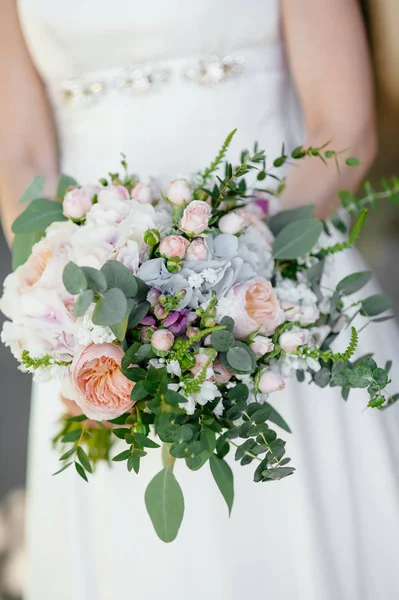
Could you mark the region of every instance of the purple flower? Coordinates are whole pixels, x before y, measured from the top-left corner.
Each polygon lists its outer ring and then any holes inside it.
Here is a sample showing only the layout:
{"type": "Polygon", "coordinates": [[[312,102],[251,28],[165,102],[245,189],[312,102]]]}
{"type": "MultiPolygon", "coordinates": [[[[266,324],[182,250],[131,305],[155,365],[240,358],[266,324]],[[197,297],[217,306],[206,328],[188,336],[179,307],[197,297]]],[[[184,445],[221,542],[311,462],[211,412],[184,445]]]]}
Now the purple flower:
{"type": "Polygon", "coordinates": [[[152,316],[148,315],[144,317],[140,322],[141,325],[150,326],[155,325],[156,321],[155,320],[152,316]]]}
{"type": "Polygon", "coordinates": [[[189,324],[194,321],[197,317],[193,311],[186,309],[178,311],[174,311],[170,313],[163,323],[164,327],[168,329],[176,336],[180,336],[184,334],[189,324]]]}

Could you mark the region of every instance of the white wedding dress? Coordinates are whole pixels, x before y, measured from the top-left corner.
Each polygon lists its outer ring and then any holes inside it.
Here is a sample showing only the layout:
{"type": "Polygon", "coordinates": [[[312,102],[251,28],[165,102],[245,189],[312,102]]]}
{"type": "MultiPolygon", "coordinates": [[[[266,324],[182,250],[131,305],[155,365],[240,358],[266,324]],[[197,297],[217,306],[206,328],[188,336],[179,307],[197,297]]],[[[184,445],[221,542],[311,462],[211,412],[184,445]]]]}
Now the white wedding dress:
{"type": "MultiPolygon", "coordinates": [[[[177,540],[168,546],[157,539],[144,506],[144,489],[161,465],[160,454],[150,451],[138,477],[116,463],[111,470],[103,464],[87,485],[71,470],[52,478],[58,459],[49,442],[62,409],[54,383],[36,387],[33,399],[29,464],[29,564],[27,600],[109,600],[113,598],[218,599],[269,598],[283,600],[393,600],[398,597],[399,581],[396,551],[399,538],[399,405],[384,413],[362,409],[367,403],[367,393],[352,393],[346,404],[336,390],[323,390],[293,383],[288,391],[273,395],[273,403],[293,428],[286,447],[298,471],[279,483],[253,484],[251,467],[235,466],[235,503],[231,519],[207,467],[195,474],[179,464],[175,472],[185,494],[186,512],[177,540]]],[[[62,170],[86,184],[119,168],[120,152],[126,153],[131,169],[144,176],[152,174],[165,181],[179,173],[193,172],[209,163],[229,130],[239,128],[229,155],[234,161],[242,149],[257,140],[271,158],[277,156],[284,140],[289,148],[300,139],[300,118],[294,106],[281,36],[278,0],[154,0],[145,3],[132,0],[19,0],[20,16],[29,49],[47,86],[58,134],[62,170]],[[213,55],[231,56],[233,68],[242,71],[215,85],[200,84],[195,75],[199,56],[207,59],[213,55]],[[139,64],[154,82],[136,72],[132,90],[123,69],[139,64]],[[193,66],[191,81],[181,74],[193,66]]],[[[375,351],[380,360],[394,358],[399,369],[399,336],[392,322],[381,326],[372,325],[362,333],[362,351],[375,351]]],[[[356,251],[337,258],[336,279],[365,267],[356,251]]],[[[220,77],[220,64],[208,66],[208,79],[220,77]]],[[[398,376],[392,389],[399,392],[398,376]]]]}

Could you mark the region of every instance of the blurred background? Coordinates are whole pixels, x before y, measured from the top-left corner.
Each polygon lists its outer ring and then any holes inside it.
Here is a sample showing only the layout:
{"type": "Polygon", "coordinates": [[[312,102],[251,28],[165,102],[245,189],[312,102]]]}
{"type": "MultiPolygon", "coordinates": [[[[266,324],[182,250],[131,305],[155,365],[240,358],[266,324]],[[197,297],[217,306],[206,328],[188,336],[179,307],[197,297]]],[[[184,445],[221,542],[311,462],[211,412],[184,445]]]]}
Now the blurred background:
{"type": "MultiPolygon", "coordinates": [[[[6,348],[0,345],[0,371],[1,391],[0,414],[0,600],[19,597],[23,575],[23,563],[22,540],[24,496],[22,490],[25,484],[28,422],[29,416],[30,377],[17,372],[16,362],[6,348]]],[[[399,40],[396,29],[399,22],[399,0],[364,0],[362,4],[368,31],[375,75],[380,141],[379,156],[369,178],[377,187],[381,179],[395,174],[399,177],[399,145],[397,141],[399,134],[399,78],[397,74],[399,62],[399,40]]],[[[375,271],[382,288],[394,298],[396,315],[399,315],[399,209],[384,204],[384,210],[374,213],[361,237],[360,248],[375,271]]],[[[11,269],[9,250],[0,233],[0,282],[11,269]]]]}

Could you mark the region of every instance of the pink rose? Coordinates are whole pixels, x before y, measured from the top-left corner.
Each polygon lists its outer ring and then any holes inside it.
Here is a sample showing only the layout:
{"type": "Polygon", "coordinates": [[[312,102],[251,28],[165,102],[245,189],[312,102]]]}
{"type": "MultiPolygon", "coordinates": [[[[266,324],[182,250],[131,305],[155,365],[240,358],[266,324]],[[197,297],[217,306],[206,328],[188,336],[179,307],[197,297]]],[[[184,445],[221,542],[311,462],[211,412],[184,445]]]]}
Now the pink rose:
{"type": "Polygon", "coordinates": [[[278,374],[266,369],[260,375],[258,382],[258,388],[261,393],[270,393],[283,390],[285,387],[285,382],[283,378],[278,374]]]}
{"type": "Polygon", "coordinates": [[[204,201],[198,200],[194,200],[185,208],[181,220],[180,218],[179,228],[186,233],[198,235],[202,233],[208,227],[208,223],[212,208],[204,201]]]}
{"type": "Polygon", "coordinates": [[[87,185],[81,188],[75,188],[66,193],[63,202],[63,212],[66,217],[77,220],[83,219],[91,209],[95,195],[99,192],[100,188],[99,186],[87,185]]]}
{"type": "Polygon", "coordinates": [[[305,330],[296,330],[292,331],[286,331],[281,334],[279,338],[279,344],[283,351],[288,352],[292,352],[296,351],[299,346],[306,344],[309,340],[309,332],[305,330]]]}
{"type": "Polygon", "coordinates": [[[121,347],[110,343],[103,344],[93,344],[87,347],[75,359],[72,366],[72,376],[77,392],[74,399],[85,415],[92,419],[99,421],[114,419],[131,409],[133,404],[129,397],[135,384],[129,380],[121,373],[120,366],[124,353],[121,347]]]}
{"type": "Polygon", "coordinates": [[[272,340],[264,336],[258,335],[254,337],[254,338],[250,346],[253,351],[258,357],[262,356],[267,353],[271,352],[274,348],[274,344],[273,344],[272,340]]]}
{"type": "Polygon", "coordinates": [[[206,260],[208,256],[208,250],[206,244],[202,238],[195,238],[191,243],[187,251],[186,260],[206,260]]]}
{"type": "Polygon", "coordinates": [[[150,185],[140,182],[133,188],[131,194],[131,198],[136,201],[144,203],[151,203],[153,199],[152,190],[150,185]]]}
{"type": "Polygon", "coordinates": [[[115,186],[114,185],[110,185],[100,188],[98,195],[98,205],[108,205],[112,204],[112,202],[120,200],[129,200],[129,193],[127,189],[123,186],[119,185],[115,186]]]}
{"type": "Polygon", "coordinates": [[[191,202],[192,198],[192,193],[187,181],[183,178],[179,178],[171,182],[168,189],[167,193],[167,197],[171,203],[180,206],[191,202]]]}
{"type": "Polygon", "coordinates": [[[189,241],[183,237],[178,235],[171,235],[166,237],[161,240],[159,248],[161,255],[167,258],[178,258],[183,259],[185,256],[189,245],[189,241]]]}
{"type": "Polygon", "coordinates": [[[242,216],[237,212],[231,212],[221,217],[219,221],[219,229],[222,233],[229,234],[236,234],[242,231],[245,226],[245,222],[242,216]]]}
{"type": "MultiPolygon", "coordinates": [[[[207,368],[212,370],[212,361],[210,361],[209,356],[204,353],[200,353],[195,355],[195,364],[190,370],[190,371],[194,376],[201,372],[207,363],[209,363],[207,368]]],[[[213,379],[213,374],[212,377],[208,380],[213,379]]]]}
{"type": "Polygon", "coordinates": [[[271,284],[265,279],[260,277],[248,282],[234,286],[227,295],[228,300],[232,302],[235,314],[235,331],[237,338],[244,339],[256,330],[267,335],[272,334],[281,321],[281,309],[276,295],[271,284]]]}
{"type": "Polygon", "coordinates": [[[152,343],[153,348],[159,351],[166,352],[172,348],[174,341],[174,334],[167,329],[159,329],[153,333],[151,340],[151,345],[152,343]]]}
{"type": "Polygon", "coordinates": [[[223,384],[227,383],[231,378],[233,375],[233,373],[223,365],[220,361],[216,361],[213,366],[214,374],[214,378],[216,383],[223,384]]]}

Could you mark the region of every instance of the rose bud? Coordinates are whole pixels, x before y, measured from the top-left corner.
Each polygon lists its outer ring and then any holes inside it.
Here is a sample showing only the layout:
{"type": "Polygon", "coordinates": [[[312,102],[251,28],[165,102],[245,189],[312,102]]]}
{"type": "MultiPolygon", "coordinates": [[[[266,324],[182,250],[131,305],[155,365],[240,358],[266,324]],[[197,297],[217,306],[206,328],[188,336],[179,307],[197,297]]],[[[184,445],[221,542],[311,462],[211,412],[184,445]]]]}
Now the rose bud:
{"type": "Polygon", "coordinates": [[[200,330],[198,328],[189,326],[191,327],[187,327],[186,334],[189,339],[196,335],[200,330]]]}
{"type": "Polygon", "coordinates": [[[97,194],[100,188],[99,186],[87,185],[81,188],[74,188],[67,192],[63,201],[63,214],[68,218],[76,220],[82,220],[90,210],[92,206],[95,195],[97,194]]]}
{"type": "Polygon", "coordinates": [[[159,320],[165,319],[168,315],[168,310],[161,305],[159,304],[157,304],[154,308],[154,313],[155,317],[159,320]]]}
{"type": "Polygon", "coordinates": [[[116,185],[109,185],[100,189],[98,196],[98,204],[106,204],[111,203],[115,201],[122,200],[129,200],[129,192],[124,186],[120,185],[114,186],[116,185]]]}
{"type": "Polygon", "coordinates": [[[159,329],[153,333],[151,340],[152,347],[156,350],[160,351],[165,352],[171,349],[173,345],[175,339],[173,333],[166,329],[159,329]]]}
{"type": "Polygon", "coordinates": [[[141,330],[140,335],[141,341],[144,343],[148,343],[151,341],[152,335],[155,330],[155,328],[153,327],[146,327],[141,330]]]}
{"type": "Polygon", "coordinates": [[[258,335],[254,337],[254,338],[250,346],[256,356],[260,357],[267,353],[271,352],[274,348],[274,343],[267,337],[258,335]]]}
{"type": "Polygon", "coordinates": [[[180,178],[171,182],[168,189],[167,194],[167,198],[172,204],[181,206],[192,201],[192,193],[188,183],[184,178],[180,178]]]}
{"type": "Polygon", "coordinates": [[[144,242],[149,246],[154,246],[160,242],[161,237],[159,231],[155,229],[148,229],[144,234],[144,242]]]}
{"type": "Polygon", "coordinates": [[[171,235],[162,239],[160,243],[159,250],[162,256],[166,258],[174,258],[183,259],[185,256],[189,245],[189,241],[185,238],[181,236],[177,235],[171,235]]]}
{"type": "Polygon", "coordinates": [[[233,373],[223,365],[220,361],[216,361],[213,366],[214,374],[214,376],[216,383],[223,384],[227,383],[231,378],[233,375],[233,373]]]}
{"type": "Polygon", "coordinates": [[[291,321],[296,321],[297,316],[298,316],[301,311],[301,307],[296,303],[290,301],[284,300],[282,300],[280,304],[282,309],[284,310],[284,315],[286,320],[291,321]]]}
{"type": "Polygon", "coordinates": [[[131,192],[131,198],[136,201],[143,203],[151,203],[153,199],[152,190],[150,185],[140,182],[135,185],[131,192]]]}
{"type": "Polygon", "coordinates": [[[202,238],[197,238],[193,240],[188,248],[186,256],[186,260],[206,260],[208,256],[208,250],[206,244],[202,238]]]}
{"type": "Polygon", "coordinates": [[[236,234],[240,232],[244,229],[245,225],[245,221],[238,213],[231,212],[221,217],[219,221],[219,229],[222,233],[229,234],[236,234]]]}
{"type": "Polygon", "coordinates": [[[281,334],[279,338],[279,344],[282,350],[286,352],[293,352],[297,350],[299,346],[301,346],[307,343],[309,336],[308,331],[304,330],[292,331],[286,331],[281,334]]]}
{"type": "Polygon", "coordinates": [[[146,298],[149,303],[150,303],[153,308],[157,303],[161,294],[161,293],[158,289],[154,288],[151,288],[148,293],[146,298]]]}
{"type": "Polygon", "coordinates": [[[285,382],[283,378],[278,374],[266,369],[260,375],[258,382],[258,388],[261,393],[270,393],[283,390],[285,387],[285,382]]]}
{"type": "Polygon", "coordinates": [[[187,293],[186,289],[182,288],[183,289],[178,290],[175,295],[175,298],[179,301],[183,300],[187,294],[187,293]]]}
{"type": "Polygon", "coordinates": [[[169,260],[168,258],[166,265],[169,272],[174,273],[179,272],[182,268],[182,263],[181,259],[177,258],[170,258],[169,260]]]}
{"type": "Polygon", "coordinates": [[[208,228],[208,223],[212,210],[212,209],[205,201],[197,200],[193,200],[185,209],[179,223],[179,228],[183,231],[190,234],[198,235],[208,228]]]}
{"type": "Polygon", "coordinates": [[[205,366],[206,364],[208,369],[212,369],[213,364],[208,355],[203,353],[200,353],[195,355],[195,364],[191,369],[190,367],[190,371],[194,376],[201,372],[205,366]]]}

